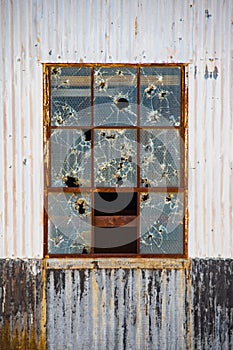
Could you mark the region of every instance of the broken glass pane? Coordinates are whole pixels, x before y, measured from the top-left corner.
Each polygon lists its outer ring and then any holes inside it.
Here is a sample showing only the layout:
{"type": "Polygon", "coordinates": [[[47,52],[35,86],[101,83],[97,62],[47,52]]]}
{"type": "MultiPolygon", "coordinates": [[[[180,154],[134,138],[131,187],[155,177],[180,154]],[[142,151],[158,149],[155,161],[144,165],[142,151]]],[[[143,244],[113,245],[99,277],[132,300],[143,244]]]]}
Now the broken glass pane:
{"type": "Polygon", "coordinates": [[[75,67],[61,67],[52,67],[50,71],[51,85],[51,125],[62,126],[84,125],[89,126],[91,122],[91,81],[90,68],[86,67],[79,68],[75,67]]]}
{"type": "Polygon", "coordinates": [[[158,130],[150,129],[145,129],[141,131],[140,142],[140,177],[141,187],[178,187],[180,183],[180,140],[181,142],[179,131],[174,129],[156,129],[158,130]]]}
{"type": "Polygon", "coordinates": [[[90,253],[91,247],[91,198],[89,194],[84,193],[80,194],[74,193],[50,193],[48,197],[48,215],[49,219],[48,234],[48,246],[50,254],[85,254],[90,253]]]}
{"type": "Polygon", "coordinates": [[[89,187],[91,184],[91,130],[60,130],[51,130],[51,186],[56,187],[89,187]]]}
{"type": "Polygon", "coordinates": [[[113,125],[118,126],[131,125],[135,125],[137,118],[137,74],[136,76],[137,71],[135,68],[119,67],[110,68],[102,67],[94,69],[94,125],[104,125],[109,126],[113,125]]]}
{"type": "Polygon", "coordinates": [[[140,253],[145,254],[183,254],[183,220],[184,216],[183,203],[183,194],[179,193],[156,193],[146,192],[140,194],[140,253]]]}
{"type": "Polygon", "coordinates": [[[141,68],[140,85],[140,121],[143,126],[180,126],[180,110],[181,102],[180,104],[181,94],[181,75],[180,68],[170,67],[145,67],[141,68]]]}
{"type": "Polygon", "coordinates": [[[136,130],[128,129],[102,129],[100,130],[95,130],[94,149],[94,172],[95,186],[106,187],[136,187],[136,171],[137,153],[136,130]]]}

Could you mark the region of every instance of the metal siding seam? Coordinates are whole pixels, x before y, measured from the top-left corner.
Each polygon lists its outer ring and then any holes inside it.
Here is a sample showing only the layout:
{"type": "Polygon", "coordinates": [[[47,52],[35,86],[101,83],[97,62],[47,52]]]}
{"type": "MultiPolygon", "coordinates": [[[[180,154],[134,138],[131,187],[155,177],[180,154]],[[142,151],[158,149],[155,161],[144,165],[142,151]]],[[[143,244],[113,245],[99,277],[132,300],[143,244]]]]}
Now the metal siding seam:
{"type": "Polygon", "coordinates": [[[189,124],[188,133],[188,141],[189,139],[188,148],[188,211],[189,215],[188,222],[188,255],[192,256],[196,239],[195,238],[196,234],[194,214],[195,206],[194,198],[193,197],[193,193],[196,193],[195,188],[196,187],[195,178],[196,164],[194,147],[195,143],[195,138],[194,134],[195,124],[194,111],[195,91],[194,87],[195,83],[194,74],[195,67],[190,64],[188,74],[188,94],[194,97],[191,100],[189,97],[188,114],[188,126],[189,124]]]}
{"type": "Polygon", "coordinates": [[[27,159],[27,163],[24,167],[24,187],[25,199],[22,204],[24,208],[24,225],[21,229],[23,230],[26,237],[25,243],[25,252],[26,256],[33,256],[32,252],[33,250],[31,238],[32,232],[35,228],[33,225],[33,207],[32,203],[36,203],[36,201],[33,197],[33,193],[31,184],[34,179],[35,182],[33,171],[33,153],[32,140],[34,136],[32,132],[33,125],[32,124],[32,118],[36,117],[34,116],[31,108],[32,104],[32,98],[31,96],[33,88],[32,83],[32,79],[29,87],[30,76],[32,76],[31,71],[31,60],[28,58],[32,56],[31,47],[31,39],[28,33],[31,32],[32,28],[30,20],[31,16],[27,15],[30,13],[30,6],[26,1],[22,6],[21,11],[23,14],[22,18],[23,36],[22,40],[25,52],[23,51],[21,52],[24,71],[21,77],[24,85],[23,106],[23,116],[25,129],[24,130],[24,134],[26,135],[25,142],[25,159],[27,159]]]}
{"type": "Polygon", "coordinates": [[[16,6],[12,6],[12,19],[13,23],[12,40],[12,48],[11,65],[13,73],[12,82],[12,113],[11,111],[13,128],[12,132],[13,152],[13,189],[13,199],[15,206],[15,210],[13,207],[13,232],[14,238],[13,255],[17,257],[17,256],[22,256],[23,236],[20,229],[22,225],[22,208],[21,204],[22,200],[21,198],[22,190],[21,184],[22,174],[21,160],[22,156],[22,150],[21,143],[22,139],[21,134],[22,131],[21,126],[21,109],[20,88],[19,90],[20,82],[20,70],[17,63],[17,59],[19,52],[19,46],[20,40],[17,40],[17,33],[20,33],[19,13],[18,4],[14,5],[16,6]]]}
{"type": "Polygon", "coordinates": [[[21,49],[19,53],[20,60],[19,73],[21,85],[20,87],[22,95],[19,99],[21,104],[21,118],[22,128],[20,136],[23,144],[22,148],[23,152],[21,158],[22,169],[17,170],[22,173],[22,183],[23,191],[21,200],[22,212],[22,223],[20,227],[22,234],[24,243],[22,248],[22,252],[16,252],[17,256],[30,257],[34,256],[31,254],[32,248],[30,242],[30,238],[32,226],[30,224],[32,217],[27,209],[31,207],[30,203],[31,201],[31,194],[29,188],[30,180],[32,176],[31,173],[31,165],[30,154],[31,150],[30,143],[30,134],[29,130],[31,129],[30,116],[32,114],[30,109],[28,92],[30,88],[28,81],[30,81],[30,68],[29,57],[31,57],[29,39],[29,33],[31,32],[30,21],[28,2],[22,3],[19,13],[20,15],[20,25],[21,29],[18,34],[20,38],[19,42],[21,43],[21,49]]]}
{"type": "Polygon", "coordinates": [[[232,58],[230,58],[230,52],[232,52],[232,47],[228,44],[231,43],[232,45],[232,40],[228,39],[233,37],[231,35],[231,30],[232,24],[231,17],[233,14],[233,7],[231,1],[231,11],[229,7],[228,9],[227,3],[224,3],[225,6],[224,11],[223,23],[225,23],[225,27],[223,39],[224,55],[225,56],[224,65],[222,68],[223,73],[225,72],[222,85],[223,89],[222,90],[223,112],[222,117],[223,133],[222,137],[223,142],[222,147],[222,161],[223,169],[222,173],[223,177],[222,179],[223,189],[221,193],[221,202],[224,209],[223,210],[222,220],[223,234],[228,233],[227,239],[223,239],[223,254],[227,256],[232,256],[233,251],[232,236],[232,226],[230,226],[230,218],[232,214],[232,206],[233,196],[229,198],[228,194],[231,190],[232,185],[230,179],[230,168],[232,174],[232,168],[231,164],[233,163],[232,149],[230,140],[232,140],[232,131],[230,128],[230,121],[232,118],[232,108],[231,110],[230,105],[232,98],[232,91],[231,87],[232,79],[229,78],[232,77],[232,72],[233,68],[232,64],[232,58]]]}
{"type": "Polygon", "coordinates": [[[6,242],[6,232],[5,226],[6,228],[5,215],[5,201],[6,185],[5,187],[6,179],[6,168],[5,164],[6,160],[6,134],[5,123],[4,119],[6,119],[5,106],[5,92],[4,88],[5,80],[5,69],[4,71],[5,65],[5,40],[3,33],[4,33],[3,28],[5,28],[5,24],[7,16],[5,14],[4,9],[2,9],[0,17],[1,17],[0,24],[0,47],[1,53],[0,58],[1,56],[0,73],[1,81],[0,88],[0,100],[3,101],[0,105],[0,166],[2,170],[0,173],[0,185],[2,189],[0,193],[0,238],[2,243],[0,247],[0,256],[5,256],[6,242]]]}
{"type": "MultiPolygon", "coordinates": [[[[5,151],[5,162],[4,166],[6,167],[5,182],[5,212],[5,229],[6,237],[12,237],[11,229],[14,232],[12,225],[12,218],[11,213],[14,212],[14,205],[12,189],[13,178],[12,171],[13,156],[12,145],[12,124],[10,103],[12,100],[11,86],[12,76],[12,70],[7,71],[8,65],[6,64],[4,68],[5,70],[5,76],[7,79],[4,87],[5,89],[5,97],[4,101],[5,107],[5,121],[4,130],[6,130],[5,137],[5,142],[6,146],[5,151]],[[13,203],[10,208],[9,203],[13,203]]],[[[6,24],[5,31],[6,35],[5,50],[5,57],[7,57],[7,62],[11,59],[12,53],[11,48],[12,44],[11,21],[12,21],[11,14],[11,5],[8,1],[6,4],[6,16],[9,20],[6,24]],[[8,39],[11,45],[6,44],[8,39]]],[[[13,244],[12,239],[7,239],[7,244],[6,253],[8,257],[13,256],[13,244]]]]}

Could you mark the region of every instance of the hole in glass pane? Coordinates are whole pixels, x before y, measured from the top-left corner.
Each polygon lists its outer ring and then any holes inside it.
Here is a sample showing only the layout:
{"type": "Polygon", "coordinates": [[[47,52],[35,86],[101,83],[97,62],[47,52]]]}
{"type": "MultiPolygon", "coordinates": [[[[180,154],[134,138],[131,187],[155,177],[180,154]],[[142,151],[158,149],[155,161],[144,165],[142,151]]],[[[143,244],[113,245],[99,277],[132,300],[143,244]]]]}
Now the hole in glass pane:
{"type": "Polygon", "coordinates": [[[121,110],[128,107],[129,105],[129,101],[125,98],[120,98],[116,100],[115,103],[119,110],[121,110]]]}
{"type": "Polygon", "coordinates": [[[94,216],[101,216],[112,215],[110,216],[119,215],[137,215],[137,193],[122,193],[110,192],[112,193],[102,192],[103,193],[97,192],[99,193],[95,193],[94,200],[94,216]]]}

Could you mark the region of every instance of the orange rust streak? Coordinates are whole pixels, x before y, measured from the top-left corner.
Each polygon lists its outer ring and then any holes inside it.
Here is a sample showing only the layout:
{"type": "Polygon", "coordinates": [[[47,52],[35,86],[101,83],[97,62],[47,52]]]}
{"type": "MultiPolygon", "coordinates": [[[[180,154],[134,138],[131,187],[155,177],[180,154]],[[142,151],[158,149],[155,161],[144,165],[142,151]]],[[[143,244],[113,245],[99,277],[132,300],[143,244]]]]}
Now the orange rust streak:
{"type": "Polygon", "coordinates": [[[137,222],[136,220],[137,216],[96,216],[94,219],[94,225],[98,227],[117,227],[124,226],[131,227],[135,227],[137,222]]]}

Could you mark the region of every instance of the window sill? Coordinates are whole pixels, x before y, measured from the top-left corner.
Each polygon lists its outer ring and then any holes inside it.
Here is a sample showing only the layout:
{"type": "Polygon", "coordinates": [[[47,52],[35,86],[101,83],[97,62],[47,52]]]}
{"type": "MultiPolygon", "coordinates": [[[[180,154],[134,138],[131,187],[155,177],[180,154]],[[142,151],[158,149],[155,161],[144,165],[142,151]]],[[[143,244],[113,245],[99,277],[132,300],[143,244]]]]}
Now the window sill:
{"type": "Polygon", "coordinates": [[[161,258],[97,258],[91,258],[76,259],[72,258],[46,258],[45,261],[46,269],[63,269],[67,270],[74,269],[177,269],[189,269],[190,265],[190,259],[181,259],[161,258]]]}

